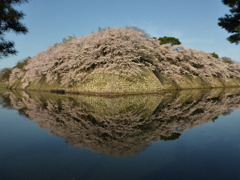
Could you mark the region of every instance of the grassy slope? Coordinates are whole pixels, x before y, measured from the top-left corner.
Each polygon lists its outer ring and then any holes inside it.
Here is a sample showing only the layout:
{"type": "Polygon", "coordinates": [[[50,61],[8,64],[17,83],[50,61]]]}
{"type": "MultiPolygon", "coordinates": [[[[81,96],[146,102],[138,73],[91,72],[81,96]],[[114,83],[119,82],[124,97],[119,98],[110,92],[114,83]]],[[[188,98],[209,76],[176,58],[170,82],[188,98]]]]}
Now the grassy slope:
{"type": "MultiPolygon", "coordinates": [[[[151,70],[147,68],[142,68],[142,74],[131,78],[125,78],[118,75],[111,74],[102,72],[97,74],[92,75],[86,82],[77,84],[70,88],[61,86],[59,83],[55,82],[48,83],[43,79],[30,84],[27,89],[30,90],[51,91],[52,90],[65,90],[65,92],[93,93],[106,94],[126,94],[151,93],[155,93],[159,92],[163,90],[186,89],[198,89],[207,88],[230,87],[236,87],[240,86],[240,80],[232,78],[225,80],[218,78],[211,77],[204,79],[202,79],[196,76],[189,76],[183,75],[178,78],[174,79],[165,75],[161,76],[159,80],[151,70]]],[[[11,85],[11,89],[21,89],[21,82],[18,80],[11,85]]],[[[0,86],[4,87],[7,83],[1,83],[0,86]]]]}

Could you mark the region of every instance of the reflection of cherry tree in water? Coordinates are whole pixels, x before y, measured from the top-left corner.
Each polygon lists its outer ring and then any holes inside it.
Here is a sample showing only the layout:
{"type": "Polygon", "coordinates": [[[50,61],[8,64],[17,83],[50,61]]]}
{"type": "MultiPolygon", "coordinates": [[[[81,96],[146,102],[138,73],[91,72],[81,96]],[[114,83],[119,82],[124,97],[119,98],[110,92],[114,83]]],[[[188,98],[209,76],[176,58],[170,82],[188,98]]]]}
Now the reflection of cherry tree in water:
{"type": "Polygon", "coordinates": [[[133,78],[143,74],[143,66],[152,70],[157,77],[161,75],[166,75],[174,80],[183,75],[197,76],[207,81],[207,77],[219,77],[223,79],[239,77],[239,71],[240,67],[238,63],[226,63],[222,58],[215,58],[208,53],[196,50],[186,48],[182,46],[160,45],[157,39],[145,37],[143,33],[131,28],[112,28],[101,31],[82,38],[70,38],[60,44],[49,47],[47,51],[38,54],[33,58],[27,60],[27,64],[21,68],[13,68],[10,78],[12,84],[17,80],[21,81],[24,88],[29,86],[33,82],[39,81],[43,80],[50,83],[59,83],[66,87],[71,87],[78,83],[87,81],[92,75],[100,73],[119,75],[126,78],[133,78]]]}
{"type": "Polygon", "coordinates": [[[52,134],[63,137],[66,141],[75,146],[87,148],[100,153],[116,156],[126,156],[135,154],[141,151],[151,142],[162,140],[170,140],[177,139],[185,130],[213,120],[223,114],[228,114],[230,109],[238,107],[240,103],[240,95],[230,95],[235,94],[240,90],[233,91],[229,93],[218,90],[221,96],[212,93],[205,90],[204,93],[200,91],[188,91],[176,93],[167,93],[163,95],[139,96],[132,96],[112,98],[67,95],[41,94],[33,93],[29,94],[25,93],[17,94],[10,93],[2,96],[1,101],[7,105],[11,102],[11,107],[18,110],[20,113],[37,122],[40,127],[51,130],[52,134]]]}

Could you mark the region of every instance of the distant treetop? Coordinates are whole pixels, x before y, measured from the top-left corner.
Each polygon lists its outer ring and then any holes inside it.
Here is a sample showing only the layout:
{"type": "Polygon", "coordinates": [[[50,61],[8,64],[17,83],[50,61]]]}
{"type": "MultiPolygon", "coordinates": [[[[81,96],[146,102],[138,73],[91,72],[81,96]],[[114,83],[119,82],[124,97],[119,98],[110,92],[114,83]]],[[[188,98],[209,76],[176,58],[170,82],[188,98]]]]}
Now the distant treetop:
{"type": "Polygon", "coordinates": [[[219,55],[214,52],[212,53],[210,53],[212,57],[217,58],[219,58],[219,55]]]}
{"type": "MultiPolygon", "coordinates": [[[[161,37],[157,39],[160,41],[160,44],[169,44],[173,46],[174,45],[180,45],[181,43],[179,39],[174,37],[169,37],[163,36],[165,37],[161,37]]],[[[156,39],[155,37],[154,39],[156,39]]]]}

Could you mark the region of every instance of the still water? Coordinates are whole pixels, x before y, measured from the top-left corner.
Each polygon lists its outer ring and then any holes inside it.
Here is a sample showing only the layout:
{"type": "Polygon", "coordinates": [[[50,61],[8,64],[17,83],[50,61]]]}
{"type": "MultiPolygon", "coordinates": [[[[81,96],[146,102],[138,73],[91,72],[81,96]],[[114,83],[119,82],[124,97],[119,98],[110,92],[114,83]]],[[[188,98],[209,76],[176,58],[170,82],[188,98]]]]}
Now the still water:
{"type": "Polygon", "coordinates": [[[18,91],[14,92],[0,90],[0,180],[57,179],[93,179],[108,180],[129,179],[133,180],[158,179],[240,179],[240,109],[240,89],[217,89],[215,90],[202,90],[171,92],[155,95],[140,95],[109,98],[105,97],[43,93],[18,91]]]}

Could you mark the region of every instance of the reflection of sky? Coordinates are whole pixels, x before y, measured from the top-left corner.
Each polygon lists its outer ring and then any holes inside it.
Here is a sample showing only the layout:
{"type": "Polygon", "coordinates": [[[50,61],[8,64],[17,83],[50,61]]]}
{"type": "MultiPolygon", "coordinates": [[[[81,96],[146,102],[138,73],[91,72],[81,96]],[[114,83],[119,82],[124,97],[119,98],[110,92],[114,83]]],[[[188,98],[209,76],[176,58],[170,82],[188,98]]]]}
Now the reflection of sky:
{"type": "MultiPolygon", "coordinates": [[[[155,175],[160,175],[160,173],[162,177],[173,177],[175,176],[170,174],[170,170],[175,171],[177,177],[178,173],[179,178],[184,177],[184,179],[196,179],[195,175],[198,175],[197,179],[238,179],[239,175],[236,167],[240,165],[240,161],[239,148],[240,142],[239,140],[240,134],[239,130],[240,126],[240,110],[235,110],[229,115],[219,117],[215,122],[210,122],[200,126],[190,129],[181,135],[181,137],[175,141],[171,141],[165,143],[161,141],[157,142],[153,147],[156,151],[167,144],[175,149],[175,160],[169,165],[159,169],[155,175]],[[173,168],[177,168],[176,172],[173,168]]],[[[148,178],[153,177],[153,174],[149,174],[148,178]]]]}
{"type": "Polygon", "coordinates": [[[23,21],[29,29],[29,34],[16,36],[10,33],[7,38],[14,40],[19,54],[0,61],[0,68],[8,66],[13,66],[17,61],[29,56],[34,56],[39,52],[47,49],[47,47],[61,41],[65,37],[71,35],[81,36],[89,34],[94,31],[97,31],[98,27],[108,27],[137,26],[145,30],[152,36],[174,36],[180,39],[184,45],[190,48],[203,50],[207,52],[215,52],[221,56],[228,56],[240,62],[239,46],[231,44],[226,40],[229,34],[217,25],[218,18],[222,16],[228,12],[228,8],[222,4],[220,0],[216,1],[203,0],[199,1],[195,0],[186,0],[182,1],[176,0],[167,1],[151,0],[132,0],[130,1],[126,0],[116,1],[108,0],[100,1],[96,0],[88,1],[80,1],[76,0],[68,1],[53,1],[43,0],[39,1],[31,1],[27,4],[18,7],[27,15],[23,21]]]}

